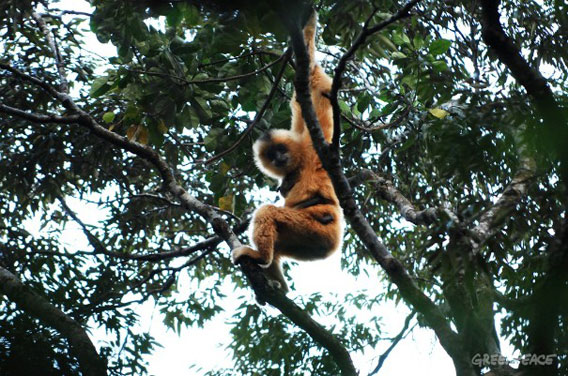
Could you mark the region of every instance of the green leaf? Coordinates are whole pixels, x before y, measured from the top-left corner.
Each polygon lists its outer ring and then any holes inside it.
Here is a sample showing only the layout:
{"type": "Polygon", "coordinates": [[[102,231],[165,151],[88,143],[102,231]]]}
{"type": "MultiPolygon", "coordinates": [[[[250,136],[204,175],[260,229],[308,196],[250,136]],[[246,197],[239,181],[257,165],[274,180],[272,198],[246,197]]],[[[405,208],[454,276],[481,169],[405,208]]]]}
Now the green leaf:
{"type": "Polygon", "coordinates": [[[433,115],[433,116],[439,119],[442,119],[446,117],[449,113],[446,111],[440,108],[435,108],[427,110],[433,115]]]}
{"type": "Polygon", "coordinates": [[[396,51],[392,53],[391,56],[393,59],[403,59],[407,57],[405,54],[399,51],[396,51]]]}
{"type": "Polygon", "coordinates": [[[424,44],[424,40],[421,35],[418,34],[414,36],[413,40],[413,44],[416,49],[418,49],[422,48],[424,44]]]}
{"type": "Polygon", "coordinates": [[[180,10],[176,8],[172,8],[168,13],[166,17],[166,21],[168,26],[173,27],[177,27],[182,19],[183,15],[180,11],[180,10]]]}
{"type": "Polygon", "coordinates": [[[103,116],[102,118],[104,122],[108,124],[109,123],[113,122],[113,121],[115,118],[115,113],[113,112],[106,112],[103,116]]]}
{"type": "Polygon", "coordinates": [[[440,72],[444,71],[448,69],[448,67],[445,61],[438,60],[440,61],[434,61],[432,64],[433,67],[435,71],[440,72]]]}
{"type": "Polygon", "coordinates": [[[382,34],[379,34],[377,37],[379,41],[379,43],[387,48],[391,51],[397,51],[397,48],[395,44],[386,36],[382,34]]]}
{"type": "Polygon", "coordinates": [[[370,95],[366,94],[364,94],[358,99],[357,104],[357,108],[360,112],[364,112],[368,107],[371,101],[371,99],[370,95]]]}
{"type": "Polygon", "coordinates": [[[351,111],[350,107],[343,101],[339,100],[338,102],[341,112],[346,113],[350,113],[351,111]]]}
{"type": "Polygon", "coordinates": [[[100,96],[104,94],[109,90],[110,90],[111,86],[107,84],[108,80],[108,77],[104,76],[106,77],[101,77],[94,80],[90,90],[90,96],[95,98],[100,96]]]}
{"type": "Polygon", "coordinates": [[[432,42],[429,47],[429,52],[434,56],[446,53],[451,45],[451,41],[444,39],[439,39],[437,40],[432,42]]]}

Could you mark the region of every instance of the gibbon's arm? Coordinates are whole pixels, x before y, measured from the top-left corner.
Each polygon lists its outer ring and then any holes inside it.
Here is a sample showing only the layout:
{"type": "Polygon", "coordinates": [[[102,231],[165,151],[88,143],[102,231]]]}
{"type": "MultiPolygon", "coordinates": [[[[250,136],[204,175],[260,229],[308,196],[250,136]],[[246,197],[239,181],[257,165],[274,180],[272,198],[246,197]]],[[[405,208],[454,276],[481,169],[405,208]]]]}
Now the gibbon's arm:
{"type": "MultiPolygon", "coordinates": [[[[329,96],[330,91],[331,93],[332,80],[317,62],[315,54],[315,41],[317,18],[316,12],[314,10],[304,28],[304,40],[308,51],[310,62],[310,86],[313,105],[318,119],[327,142],[331,142],[333,131],[333,112],[329,96]]],[[[308,133],[302,115],[300,106],[296,99],[295,92],[290,104],[292,112],[292,125],[291,130],[297,134],[308,133]]]]}
{"type": "Polygon", "coordinates": [[[296,204],[295,203],[294,208],[301,209],[307,208],[310,207],[317,205],[332,205],[333,201],[325,198],[318,193],[312,197],[296,204]]]}
{"type": "Polygon", "coordinates": [[[292,189],[299,179],[300,177],[300,173],[297,169],[285,175],[278,189],[281,194],[284,198],[286,198],[288,194],[292,189]]]}
{"type": "Polygon", "coordinates": [[[253,146],[255,161],[259,169],[265,174],[271,177],[279,179],[283,178],[290,173],[299,169],[302,160],[301,151],[301,143],[297,135],[290,131],[278,129],[267,132],[259,139],[255,142],[253,146]]]}
{"type": "Polygon", "coordinates": [[[319,205],[325,205],[317,210],[312,211],[312,217],[320,223],[325,225],[334,222],[334,217],[329,211],[329,207],[334,205],[333,201],[325,198],[319,193],[318,193],[310,198],[300,202],[294,205],[293,208],[298,209],[303,209],[313,207],[319,205]]]}

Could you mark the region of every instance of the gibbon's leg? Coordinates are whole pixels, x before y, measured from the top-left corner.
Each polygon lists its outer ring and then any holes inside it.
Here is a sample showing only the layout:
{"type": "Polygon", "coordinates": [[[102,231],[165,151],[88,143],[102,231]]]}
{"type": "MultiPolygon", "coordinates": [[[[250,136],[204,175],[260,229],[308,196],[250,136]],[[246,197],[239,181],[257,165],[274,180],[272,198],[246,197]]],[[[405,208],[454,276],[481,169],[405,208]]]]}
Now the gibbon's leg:
{"type": "Polygon", "coordinates": [[[252,239],[257,251],[248,246],[243,246],[235,249],[232,254],[233,262],[237,263],[240,257],[248,256],[258,261],[260,266],[266,269],[266,274],[270,279],[278,282],[283,290],[288,290],[280,266],[280,256],[287,256],[300,260],[312,260],[326,258],[340,243],[339,218],[334,208],[330,205],[320,205],[302,209],[264,205],[255,212],[252,224],[253,228],[252,239]],[[331,221],[320,222],[321,217],[332,218],[331,221]]]}
{"type": "Polygon", "coordinates": [[[302,209],[284,207],[273,213],[277,226],[277,232],[276,241],[274,246],[275,250],[279,256],[285,256],[300,260],[313,260],[326,258],[329,254],[337,248],[341,242],[341,229],[340,216],[334,206],[330,205],[317,205],[302,209]]]}
{"type": "Polygon", "coordinates": [[[262,268],[268,268],[271,264],[274,258],[274,245],[276,240],[277,230],[277,225],[274,214],[280,209],[273,205],[264,205],[255,211],[252,221],[252,239],[258,251],[256,251],[250,247],[244,246],[234,249],[232,253],[233,262],[238,262],[238,259],[243,256],[248,256],[256,260],[262,268]]]}
{"type": "Polygon", "coordinates": [[[303,209],[299,209],[284,207],[277,207],[273,205],[264,205],[255,212],[252,224],[253,228],[252,239],[258,251],[246,246],[238,248],[233,251],[233,259],[236,263],[240,257],[245,255],[259,261],[260,265],[266,268],[271,264],[275,256],[288,256],[300,260],[311,260],[324,258],[340,244],[339,219],[335,208],[330,205],[318,205],[303,209]]]}

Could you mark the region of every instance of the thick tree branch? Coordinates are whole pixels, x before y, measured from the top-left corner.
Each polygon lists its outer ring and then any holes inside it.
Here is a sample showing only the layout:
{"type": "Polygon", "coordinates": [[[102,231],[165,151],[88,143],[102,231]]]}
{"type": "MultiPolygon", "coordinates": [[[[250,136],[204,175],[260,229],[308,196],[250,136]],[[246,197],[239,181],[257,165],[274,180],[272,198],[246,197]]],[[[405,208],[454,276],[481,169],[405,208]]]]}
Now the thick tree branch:
{"type": "Polygon", "coordinates": [[[267,302],[278,309],[287,317],[298,326],[304,330],[319,344],[327,349],[341,370],[341,376],[355,376],[358,374],[355,368],[348,352],[340,341],[332,334],[311,318],[308,314],[280,292],[269,285],[264,274],[256,265],[253,260],[247,257],[243,257],[240,262],[245,268],[243,269],[255,290],[257,296],[261,303],[267,302]]]}
{"type": "Polygon", "coordinates": [[[519,166],[518,170],[511,181],[500,195],[492,206],[480,217],[478,225],[472,231],[476,245],[474,248],[474,252],[488,239],[497,233],[504,223],[505,220],[519,202],[527,193],[529,185],[533,178],[536,172],[535,160],[527,153],[525,145],[521,144],[520,135],[522,129],[518,132],[517,139],[517,146],[519,150],[519,166]]]}
{"type": "MultiPolygon", "coordinates": [[[[528,315],[529,323],[527,330],[529,352],[537,354],[554,354],[557,348],[561,348],[558,340],[560,332],[565,332],[566,328],[560,325],[561,321],[560,317],[568,312],[568,219],[564,218],[558,226],[554,229],[556,234],[551,240],[547,248],[548,268],[541,277],[535,279],[534,291],[530,298],[531,302],[528,315]]],[[[546,366],[529,365],[519,367],[528,374],[539,376],[553,376],[560,375],[557,357],[552,365],[546,366]]]]}
{"type": "Polygon", "coordinates": [[[70,349],[70,353],[77,358],[82,373],[86,376],[99,376],[106,375],[106,363],[99,355],[96,349],[83,328],[79,324],[53,305],[44,297],[38,294],[29,287],[25,285],[14,275],[5,268],[0,267],[0,293],[6,295],[10,301],[14,302],[18,308],[36,318],[43,324],[56,330],[69,341],[70,349]]]}
{"type": "Polygon", "coordinates": [[[309,58],[303,38],[300,25],[294,21],[287,20],[297,64],[295,84],[297,99],[300,104],[303,116],[312,139],[315,148],[332,181],[345,215],[352,227],[373,257],[385,271],[391,280],[399,289],[401,295],[406,302],[424,316],[425,321],[435,332],[441,344],[448,354],[452,357],[460,376],[474,374],[470,360],[458,336],[451,328],[445,316],[441,311],[420,289],[415,283],[399,260],[393,257],[380,240],[360,211],[353,197],[350,185],[342,170],[341,162],[337,150],[333,150],[326,143],[313,108],[309,86],[309,58]]]}
{"type": "MultiPolygon", "coordinates": [[[[49,85],[38,79],[22,72],[5,64],[0,63],[0,67],[9,71],[18,77],[41,87],[61,103],[67,111],[73,114],[71,123],[75,123],[88,129],[98,137],[123,150],[128,151],[149,162],[155,167],[162,179],[164,188],[178,199],[185,209],[196,213],[203,217],[212,227],[216,234],[226,242],[231,249],[238,247],[241,243],[225,221],[212,207],[201,202],[192,196],[176,182],[174,174],[168,165],[155,150],[148,146],[137,143],[110,131],[102,126],[76,104],[69,95],[59,92],[49,85]]],[[[318,343],[327,349],[338,363],[344,375],[353,376],[357,374],[347,351],[333,335],[318,324],[302,309],[280,291],[270,286],[260,267],[250,260],[244,259],[240,264],[243,271],[249,279],[260,301],[265,301],[277,308],[297,325],[304,330],[318,343]]],[[[49,120],[37,115],[33,116],[39,120],[49,120]]]]}
{"type": "Polygon", "coordinates": [[[484,41],[497,56],[501,62],[509,68],[513,76],[525,89],[531,98],[537,110],[544,120],[542,132],[546,137],[546,142],[552,144],[554,150],[561,162],[560,174],[564,184],[568,184],[568,148],[566,148],[565,141],[568,137],[568,125],[567,118],[557,102],[552,91],[544,78],[537,69],[531,67],[521,54],[520,50],[506,34],[499,20],[499,0],[481,0],[481,15],[480,20],[482,27],[482,36],[484,41]]]}

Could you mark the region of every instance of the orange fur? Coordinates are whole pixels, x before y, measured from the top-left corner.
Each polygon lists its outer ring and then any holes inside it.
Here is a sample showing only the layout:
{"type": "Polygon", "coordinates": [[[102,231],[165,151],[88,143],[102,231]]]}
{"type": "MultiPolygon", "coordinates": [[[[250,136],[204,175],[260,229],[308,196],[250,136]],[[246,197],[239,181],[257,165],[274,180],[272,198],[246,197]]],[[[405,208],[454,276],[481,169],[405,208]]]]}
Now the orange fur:
{"type": "MultiPolygon", "coordinates": [[[[241,256],[248,256],[258,261],[261,266],[265,268],[267,276],[278,283],[284,291],[288,289],[280,268],[280,260],[282,256],[293,258],[299,260],[312,260],[325,258],[341,246],[343,231],[343,218],[341,209],[330,179],[313,147],[311,139],[294,94],[291,103],[292,117],[291,130],[274,130],[257,141],[253,148],[257,165],[262,172],[274,178],[284,179],[292,173],[295,177],[295,182],[289,191],[285,192],[285,203],[283,208],[272,205],[263,205],[254,213],[251,225],[252,240],[258,250],[245,246],[233,250],[233,259],[236,263],[241,256]],[[323,201],[303,208],[302,203],[317,196],[323,201]]],[[[310,57],[310,85],[312,101],[326,141],[330,143],[333,133],[333,115],[329,99],[325,96],[331,89],[331,79],[315,61],[315,30],[316,22],[315,13],[304,29],[304,37],[310,57]]]]}

